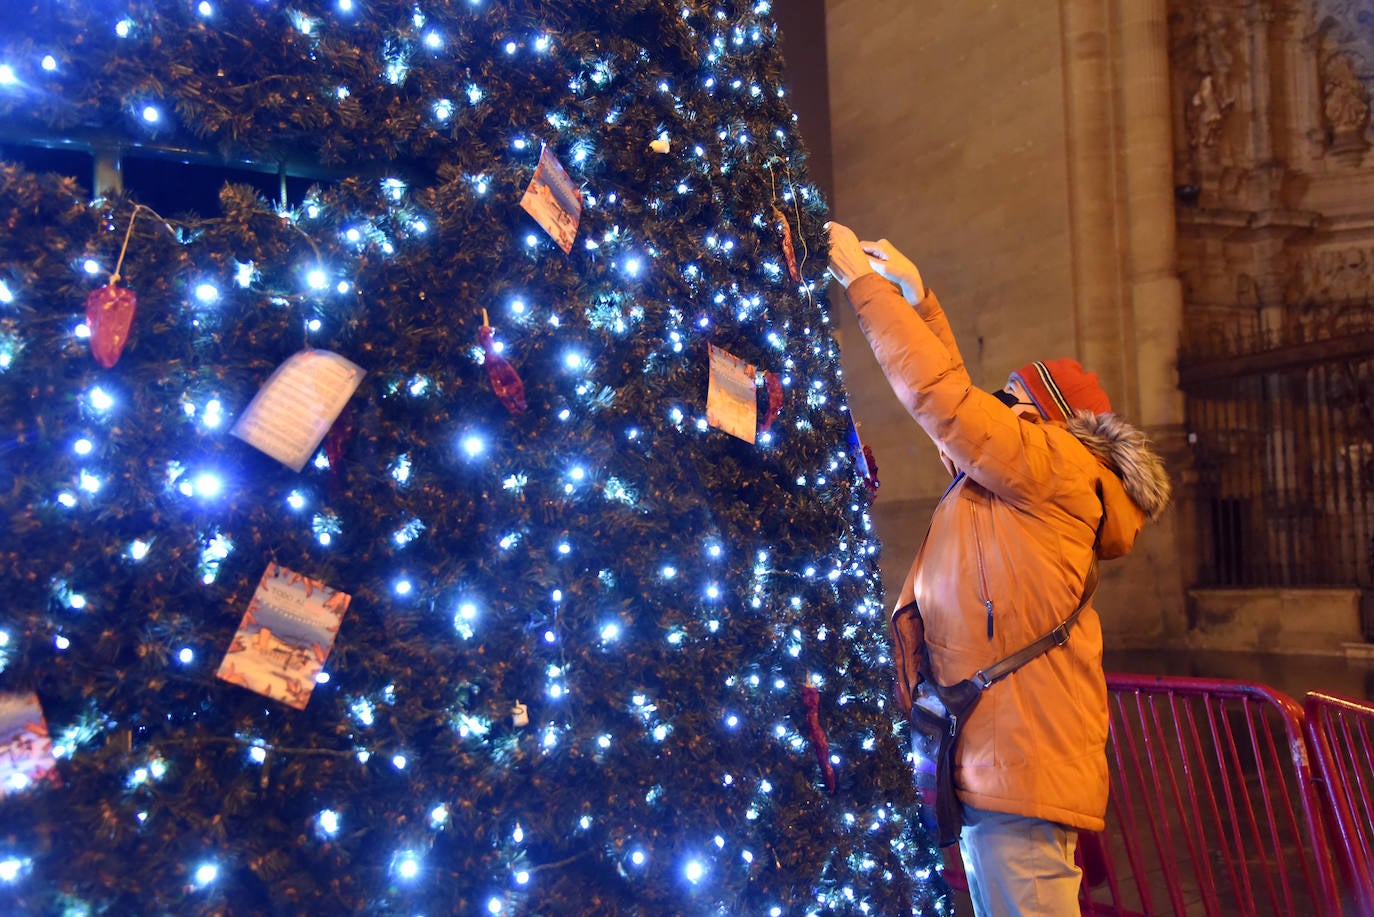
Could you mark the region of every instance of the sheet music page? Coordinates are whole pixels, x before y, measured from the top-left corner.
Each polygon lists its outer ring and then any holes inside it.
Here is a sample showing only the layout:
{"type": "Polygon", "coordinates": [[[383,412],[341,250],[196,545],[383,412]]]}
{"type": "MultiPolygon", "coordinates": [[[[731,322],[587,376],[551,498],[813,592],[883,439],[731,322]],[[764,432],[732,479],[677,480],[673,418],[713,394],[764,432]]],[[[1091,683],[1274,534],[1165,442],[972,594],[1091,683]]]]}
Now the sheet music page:
{"type": "Polygon", "coordinates": [[[345,358],[332,352],[312,349],[295,353],[272,374],[234,425],[232,434],[296,471],[300,472],[366,374],[362,369],[345,358]]]}

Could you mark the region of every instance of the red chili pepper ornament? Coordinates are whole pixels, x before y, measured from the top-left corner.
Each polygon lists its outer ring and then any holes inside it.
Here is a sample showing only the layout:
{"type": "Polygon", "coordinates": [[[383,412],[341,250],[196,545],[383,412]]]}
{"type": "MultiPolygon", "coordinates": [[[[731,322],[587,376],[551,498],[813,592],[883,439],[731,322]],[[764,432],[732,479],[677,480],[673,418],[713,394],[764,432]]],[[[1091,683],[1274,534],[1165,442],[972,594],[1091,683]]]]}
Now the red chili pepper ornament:
{"type": "Polygon", "coordinates": [[[137,306],[137,298],[132,290],[116,285],[117,278],[112,278],[108,285],[93,290],[85,299],[86,323],[90,332],[90,345],[93,356],[104,368],[111,368],[117,363],[128,340],[130,329],[137,306]]]}
{"type": "Polygon", "coordinates": [[[495,346],[494,329],[488,324],[486,311],[483,309],[483,324],[479,331],[479,339],[484,351],[484,362],[492,388],[500,401],[513,416],[523,412],[527,409],[523,381],[510,363],[498,353],[495,346]]]}

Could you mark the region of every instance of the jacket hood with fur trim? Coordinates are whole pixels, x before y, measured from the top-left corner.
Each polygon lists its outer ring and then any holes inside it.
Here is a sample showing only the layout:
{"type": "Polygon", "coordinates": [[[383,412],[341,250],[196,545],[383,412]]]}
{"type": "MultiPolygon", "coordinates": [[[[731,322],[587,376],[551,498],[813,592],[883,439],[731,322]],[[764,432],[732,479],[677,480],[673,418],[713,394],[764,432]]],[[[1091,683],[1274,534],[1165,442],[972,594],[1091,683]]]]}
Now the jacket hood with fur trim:
{"type": "Polygon", "coordinates": [[[1112,413],[1096,414],[1081,412],[1067,423],[1068,430],[1120,478],[1126,493],[1150,521],[1156,521],[1168,506],[1171,496],[1171,485],[1163,462],[1148,437],[1141,431],[1112,413]]]}

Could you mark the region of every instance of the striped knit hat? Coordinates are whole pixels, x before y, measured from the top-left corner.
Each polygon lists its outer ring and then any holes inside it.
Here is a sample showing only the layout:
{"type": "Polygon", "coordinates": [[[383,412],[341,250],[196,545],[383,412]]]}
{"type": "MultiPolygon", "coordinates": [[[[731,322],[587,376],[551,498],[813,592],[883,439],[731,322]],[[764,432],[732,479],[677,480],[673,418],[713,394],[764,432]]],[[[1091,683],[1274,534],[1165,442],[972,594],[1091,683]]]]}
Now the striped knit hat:
{"type": "Polygon", "coordinates": [[[1111,413],[1112,409],[1108,396],[1099,384],[1097,374],[1085,371],[1076,360],[1067,357],[1042,362],[1038,361],[1022,367],[1012,373],[1010,379],[1018,382],[1026,388],[1043,417],[1048,420],[1066,421],[1079,411],[1088,411],[1094,414],[1111,413]]]}

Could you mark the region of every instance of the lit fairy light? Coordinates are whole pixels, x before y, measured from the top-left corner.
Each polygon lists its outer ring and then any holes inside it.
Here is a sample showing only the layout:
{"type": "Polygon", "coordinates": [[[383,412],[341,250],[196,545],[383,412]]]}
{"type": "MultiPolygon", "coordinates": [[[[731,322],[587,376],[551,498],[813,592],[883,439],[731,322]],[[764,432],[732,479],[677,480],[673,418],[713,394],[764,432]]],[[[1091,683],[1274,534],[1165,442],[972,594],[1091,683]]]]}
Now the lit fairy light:
{"type": "Polygon", "coordinates": [[[210,305],[218,301],[220,294],[218,289],[214,284],[207,282],[203,282],[196,285],[194,292],[195,298],[203,304],[210,305]]]}
{"type": "Polygon", "coordinates": [[[688,880],[694,885],[698,883],[705,877],[706,871],[704,864],[699,860],[694,859],[689,861],[684,868],[684,874],[688,880]]]}
{"type": "Polygon", "coordinates": [[[184,665],[190,664],[194,659],[194,651],[189,648],[182,648],[178,653],[178,660],[184,665]]]}
{"type": "Polygon", "coordinates": [[[331,809],[325,809],[320,811],[316,817],[319,832],[326,837],[332,837],[338,834],[340,826],[340,817],[339,813],[331,809]]]}
{"type": "Polygon", "coordinates": [[[0,304],[11,304],[14,300],[14,296],[8,285],[4,280],[0,280],[0,304]]]}
{"type": "Polygon", "coordinates": [[[12,857],[8,857],[0,861],[0,881],[7,883],[15,883],[31,861],[12,857]]]}
{"type": "Polygon", "coordinates": [[[141,115],[144,121],[149,124],[157,124],[161,119],[161,112],[155,105],[145,105],[141,111],[141,115]]]}
{"type": "Polygon", "coordinates": [[[420,874],[421,862],[419,855],[413,852],[407,851],[398,855],[395,866],[396,873],[404,880],[413,880],[420,874]]]}
{"type": "Polygon", "coordinates": [[[207,499],[214,498],[223,492],[224,482],[219,476],[211,472],[203,472],[188,480],[182,480],[178,485],[178,490],[185,496],[195,496],[207,499]]]}
{"type": "Polygon", "coordinates": [[[197,867],[194,874],[196,884],[203,887],[214,882],[218,876],[219,872],[219,867],[211,863],[206,863],[197,867]]]}
{"type": "Polygon", "coordinates": [[[223,409],[222,402],[218,399],[211,399],[206,404],[201,416],[202,423],[208,428],[215,429],[221,426],[224,420],[223,409]]]}
{"type": "Polygon", "coordinates": [[[115,403],[113,396],[100,387],[92,388],[88,395],[88,402],[93,409],[103,412],[109,410],[114,407],[115,403]]]}
{"type": "Polygon", "coordinates": [[[443,122],[448,120],[453,115],[454,107],[450,99],[438,99],[433,105],[431,111],[436,120],[443,122]]]}

